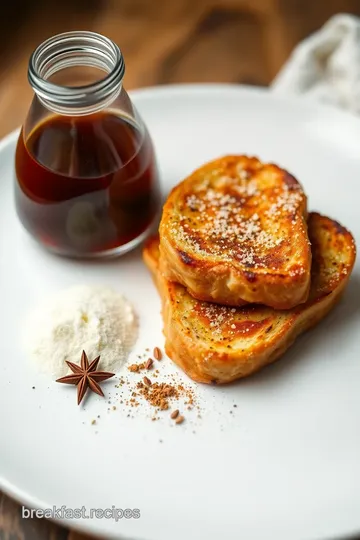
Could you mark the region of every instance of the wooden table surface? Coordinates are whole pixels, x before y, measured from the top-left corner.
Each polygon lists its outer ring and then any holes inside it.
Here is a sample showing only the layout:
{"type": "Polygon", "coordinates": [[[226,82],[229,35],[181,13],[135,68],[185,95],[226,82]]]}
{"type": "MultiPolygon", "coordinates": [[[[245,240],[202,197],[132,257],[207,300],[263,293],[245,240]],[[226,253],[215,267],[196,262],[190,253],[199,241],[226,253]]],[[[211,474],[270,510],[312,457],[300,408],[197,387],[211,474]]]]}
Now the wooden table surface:
{"type": "MultiPolygon", "coordinates": [[[[125,86],[129,89],[137,87],[180,82],[225,82],[267,85],[276,74],[298,42],[320,26],[334,13],[347,11],[360,15],[360,0],[329,0],[325,2],[313,0],[65,0],[59,2],[52,0],[35,2],[31,1],[11,0],[1,18],[0,47],[0,138],[21,124],[26,114],[32,95],[26,76],[28,58],[33,48],[44,39],[56,33],[73,29],[90,29],[104,34],[115,40],[122,49],[126,62],[125,86]]],[[[31,520],[21,519],[21,506],[0,492],[0,540],[77,540],[89,538],[67,530],[47,520],[31,520]]]]}

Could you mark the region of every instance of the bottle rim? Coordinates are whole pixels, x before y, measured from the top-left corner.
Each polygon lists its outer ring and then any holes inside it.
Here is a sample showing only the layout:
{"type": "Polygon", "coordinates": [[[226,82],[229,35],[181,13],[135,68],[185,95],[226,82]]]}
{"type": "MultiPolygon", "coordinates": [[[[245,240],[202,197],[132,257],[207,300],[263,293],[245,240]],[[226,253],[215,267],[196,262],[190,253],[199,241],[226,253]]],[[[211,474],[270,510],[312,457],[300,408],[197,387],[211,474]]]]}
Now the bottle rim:
{"type": "Polygon", "coordinates": [[[64,112],[68,109],[98,109],[113,101],[121,91],[121,85],[125,70],[125,63],[119,47],[110,39],[100,34],[89,31],[72,31],[55,35],[40,44],[31,55],[28,68],[28,81],[41,101],[50,108],[59,112],[64,112]],[[56,84],[48,80],[54,73],[73,66],[87,66],[99,68],[106,73],[104,77],[90,84],[79,86],[65,86],[56,84]]]}

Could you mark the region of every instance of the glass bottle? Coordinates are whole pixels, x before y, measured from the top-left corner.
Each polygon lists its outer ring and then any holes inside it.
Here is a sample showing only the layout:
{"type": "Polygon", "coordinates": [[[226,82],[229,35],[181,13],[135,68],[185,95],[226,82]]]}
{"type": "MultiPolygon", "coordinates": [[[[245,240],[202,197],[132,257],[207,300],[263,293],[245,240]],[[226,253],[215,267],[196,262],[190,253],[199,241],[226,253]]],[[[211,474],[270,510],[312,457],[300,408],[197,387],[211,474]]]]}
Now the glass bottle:
{"type": "Polygon", "coordinates": [[[158,214],[160,203],[158,171],[152,142],[146,127],[122,85],[125,67],[123,57],[117,45],[107,38],[93,32],[69,32],[49,38],[35,50],[29,61],[28,78],[35,94],[17,143],[15,162],[15,197],[17,213],[22,224],[35,239],[51,250],[61,255],[83,257],[99,257],[122,254],[138,245],[146,236],[158,214]]]}

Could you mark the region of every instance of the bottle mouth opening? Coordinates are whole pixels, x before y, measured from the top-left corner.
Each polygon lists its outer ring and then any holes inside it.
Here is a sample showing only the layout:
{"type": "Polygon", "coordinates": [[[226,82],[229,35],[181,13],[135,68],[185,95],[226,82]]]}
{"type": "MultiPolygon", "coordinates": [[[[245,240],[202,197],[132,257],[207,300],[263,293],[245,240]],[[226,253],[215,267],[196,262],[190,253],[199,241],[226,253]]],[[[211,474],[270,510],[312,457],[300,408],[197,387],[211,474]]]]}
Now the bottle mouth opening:
{"type": "Polygon", "coordinates": [[[114,101],[120,91],[125,69],[123,57],[119,48],[113,41],[97,33],[85,31],[76,31],[59,34],[50,38],[37,47],[30,57],[28,72],[29,82],[41,101],[48,105],[53,109],[61,111],[68,108],[79,109],[93,107],[101,103],[114,101]],[[98,74],[95,81],[88,84],[56,84],[50,79],[55,79],[54,75],[71,68],[73,73],[76,67],[89,68],[95,68],[98,74]]]}

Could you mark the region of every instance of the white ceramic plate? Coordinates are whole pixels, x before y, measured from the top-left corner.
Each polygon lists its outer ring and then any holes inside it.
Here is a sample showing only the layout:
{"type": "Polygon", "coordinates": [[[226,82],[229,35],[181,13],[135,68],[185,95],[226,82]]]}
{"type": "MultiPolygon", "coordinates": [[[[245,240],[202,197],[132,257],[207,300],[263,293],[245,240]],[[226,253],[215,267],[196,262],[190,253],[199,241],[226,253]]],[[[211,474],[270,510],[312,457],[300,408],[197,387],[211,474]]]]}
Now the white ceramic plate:
{"type": "MultiPolygon", "coordinates": [[[[140,509],[141,519],[100,519],[69,521],[65,524],[109,537],[148,540],[220,539],[264,539],[290,540],[342,537],[360,530],[360,270],[358,262],[343,301],[319,327],[298,340],[280,361],[253,377],[227,387],[197,386],[196,393],[203,411],[199,419],[194,411],[186,412],[186,423],[175,427],[167,412],[155,423],[147,406],[129,419],[119,403],[116,411],[107,411],[117,399],[113,382],[105,383],[106,401],[92,394],[83,407],[76,407],[76,391],[37,374],[24,355],[19,337],[25,314],[46,293],[82,282],[111,283],[134,303],[141,320],[140,337],[133,355],[163,343],[158,296],[138,251],[113,262],[87,264],[54,257],[36,246],[22,230],[15,215],[12,194],[13,160],[16,132],[0,143],[0,438],[0,486],[11,495],[37,508],[68,507],[140,509]],[[95,427],[90,421],[100,415],[95,427]]],[[[159,159],[164,192],[205,161],[227,153],[250,153],[284,166],[300,179],[309,195],[309,206],[345,223],[360,244],[360,120],[339,111],[297,100],[274,97],[266,91],[215,85],[148,89],[132,95],[152,134],[159,159]]],[[[160,370],[178,372],[169,360],[164,360],[160,370]]]]}

